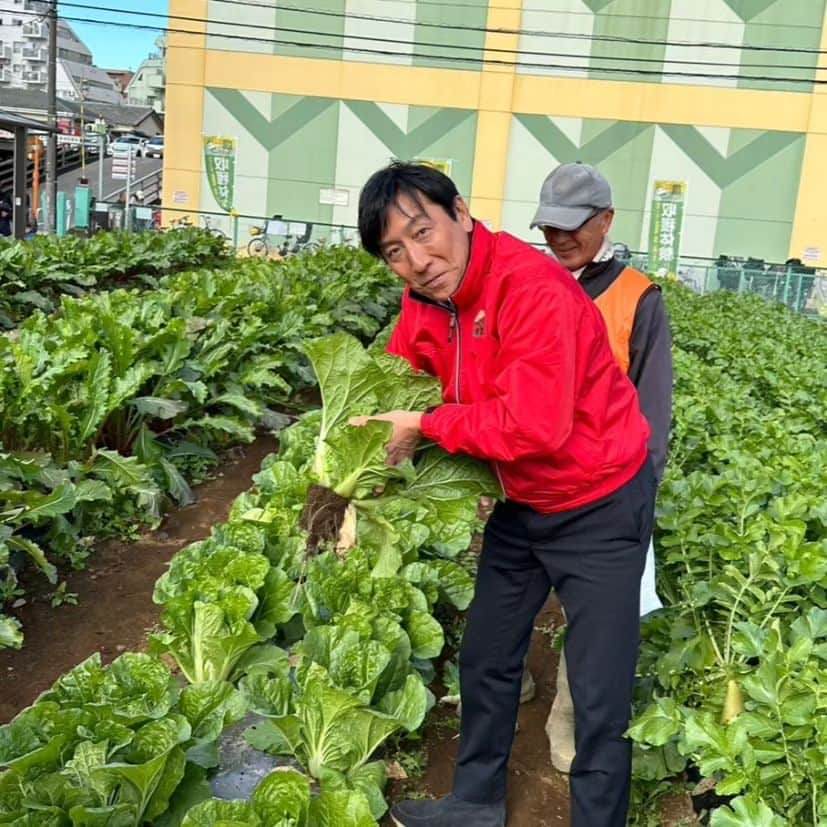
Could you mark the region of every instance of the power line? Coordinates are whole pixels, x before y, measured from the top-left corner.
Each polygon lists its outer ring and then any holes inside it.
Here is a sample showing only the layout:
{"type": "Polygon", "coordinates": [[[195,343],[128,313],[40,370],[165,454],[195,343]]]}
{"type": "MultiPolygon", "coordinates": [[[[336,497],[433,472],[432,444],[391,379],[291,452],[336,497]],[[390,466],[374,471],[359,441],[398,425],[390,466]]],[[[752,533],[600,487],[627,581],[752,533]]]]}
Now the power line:
{"type": "MultiPolygon", "coordinates": [[[[327,37],[344,37],[349,41],[355,40],[396,45],[404,44],[399,39],[365,35],[335,33],[276,26],[256,26],[256,30],[327,37]]],[[[648,58],[640,58],[629,56],[602,55],[598,59],[628,63],[655,63],[659,64],[709,66],[709,61],[695,60],[648,58]]],[[[586,55],[579,54],[500,48],[485,48],[486,52],[519,56],[567,58],[582,60],[586,55]]],[[[164,16],[155,13],[138,11],[126,11],[109,7],[63,1],[61,5],[81,9],[89,9],[131,16],[156,18],[164,16]]],[[[480,51],[481,47],[465,44],[452,44],[417,41],[416,47],[441,48],[453,50],[480,51]]],[[[805,65],[773,64],[750,64],[749,69],[769,69],[803,71],[813,71],[813,67],[805,65]]],[[[168,15],[168,18],[181,21],[199,23],[207,23],[212,22],[202,18],[180,15],[168,15]]],[[[222,21],[217,25],[247,28],[252,28],[251,24],[234,21],[222,21]]],[[[715,63],[716,67],[742,69],[742,63],[715,63]]],[[[226,37],[222,34],[213,34],[214,37],[226,37]]],[[[798,82],[809,82],[809,79],[799,79],[798,82]]],[[[658,70],[657,74],[664,74],[658,70]]]]}
{"type": "MultiPolygon", "coordinates": [[[[669,15],[658,16],[623,12],[601,11],[599,15],[601,19],[610,18],[636,20],[659,20],[667,22],[711,23],[719,25],[732,25],[739,26],[743,24],[718,19],[701,17],[680,17],[669,15]]],[[[486,11],[490,9],[508,11],[514,11],[514,7],[491,4],[486,6],[472,3],[446,2],[442,0],[373,0],[376,2],[404,6],[429,6],[486,11]]],[[[598,16],[592,11],[523,6],[521,10],[522,14],[552,14],[593,18],[598,16]]],[[[819,26],[797,23],[783,23],[784,29],[801,29],[820,33],[820,18],[819,26]]],[[[751,21],[750,26],[776,29],[779,25],[775,23],[751,21]]]]}
{"type": "MultiPolygon", "coordinates": [[[[213,2],[262,9],[273,12],[288,11],[309,15],[375,22],[383,22],[400,25],[483,33],[518,35],[564,39],[586,40],[590,42],[603,42],[676,47],[681,48],[696,48],[817,55],[826,55],[827,51],[802,47],[788,47],[736,44],[717,42],[663,40],[610,35],[588,34],[569,32],[554,32],[539,30],[499,28],[419,21],[401,18],[384,17],[350,12],[340,12],[285,5],[277,6],[251,0],[213,0],[213,2]]],[[[62,0],[62,5],[99,10],[100,6],[84,6],[62,0]]],[[[201,22],[226,25],[231,21],[197,19],[201,22]]],[[[149,14],[118,9],[113,11],[122,14],[149,14]]],[[[152,17],[166,17],[151,13],[152,17]]],[[[102,24],[106,21],[94,21],[102,24]]],[[[252,29],[255,24],[248,24],[252,29]]]]}
{"type": "MultiPolygon", "coordinates": [[[[612,75],[700,78],[724,80],[813,85],[827,85],[827,79],[795,78],[780,76],[732,74],[728,75],[717,72],[683,72],[667,70],[652,70],[592,65],[581,65],[521,62],[483,57],[445,56],[409,51],[404,53],[404,57],[454,64],[471,64],[476,67],[481,64],[534,69],[553,70],[562,74],[569,72],[597,72],[612,75]]],[[[363,47],[313,43],[303,41],[225,34],[210,36],[233,40],[294,47],[304,49],[355,53],[381,57],[400,57],[399,50],[368,49],[363,47]]],[[[113,21],[104,21],[82,17],[61,16],[63,20],[89,24],[196,36],[202,37],[206,34],[200,31],[113,21]]],[[[405,47],[413,45],[408,41],[397,41],[396,45],[405,47]]],[[[182,47],[186,48],[206,50],[204,46],[182,47]]],[[[36,14],[20,10],[19,14],[36,14]]]]}
{"type": "MultiPolygon", "coordinates": [[[[747,51],[766,51],[784,53],[819,54],[827,54],[827,50],[822,50],[793,47],[783,47],[744,45],[738,45],[716,42],[704,42],[676,41],[628,37],[615,35],[602,35],[553,32],[538,30],[499,28],[413,21],[405,19],[384,17],[354,13],[312,9],[281,4],[277,6],[252,0],[213,0],[213,2],[263,9],[273,11],[289,11],[322,16],[403,24],[410,26],[413,22],[417,26],[444,29],[498,34],[525,35],[542,37],[572,39],[585,39],[590,41],[617,42],[641,45],[650,45],[701,48],[714,48],[747,51]]],[[[210,20],[211,23],[219,23],[223,21],[210,20]]]]}
{"type": "MultiPolygon", "coordinates": [[[[652,76],[663,77],[706,78],[719,80],[756,81],[772,83],[806,84],[827,85],[827,80],[751,75],[723,75],[717,72],[704,73],[698,72],[681,72],[666,70],[651,70],[588,65],[577,66],[565,64],[517,62],[483,57],[478,58],[425,54],[412,51],[404,53],[404,57],[458,64],[481,64],[550,70],[562,72],[602,72],[607,74],[652,76]]],[[[399,50],[368,49],[363,47],[313,43],[301,41],[224,34],[211,36],[227,39],[287,46],[306,49],[356,53],[384,57],[400,57],[399,50]]],[[[190,30],[71,17],[63,16],[64,20],[95,25],[122,27],[203,37],[204,32],[190,30]]],[[[397,41],[398,46],[410,46],[408,41],[397,41]]],[[[200,46],[187,48],[207,49],[200,46]]]]}

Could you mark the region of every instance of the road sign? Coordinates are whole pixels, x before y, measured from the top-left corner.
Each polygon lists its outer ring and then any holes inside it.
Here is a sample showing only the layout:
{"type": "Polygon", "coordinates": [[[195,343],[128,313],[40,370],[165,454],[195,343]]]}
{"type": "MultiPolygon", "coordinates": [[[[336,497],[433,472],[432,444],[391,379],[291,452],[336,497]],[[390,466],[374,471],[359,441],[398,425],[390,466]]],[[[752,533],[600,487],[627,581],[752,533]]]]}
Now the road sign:
{"type": "Polygon", "coordinates": [[[129,158],[125,158],[121,159],[117,158],[112,160],[112,172],[122,172],[131,171],[134,173],[136,168],[134,160],[129,158]]]}
{"type": "Polygon", "coordinates": [[[134,156],[128,156],[114,157],[112,161],[112,180],[124,181],[128,181],[136,174],[136,168],[134,156]]]}

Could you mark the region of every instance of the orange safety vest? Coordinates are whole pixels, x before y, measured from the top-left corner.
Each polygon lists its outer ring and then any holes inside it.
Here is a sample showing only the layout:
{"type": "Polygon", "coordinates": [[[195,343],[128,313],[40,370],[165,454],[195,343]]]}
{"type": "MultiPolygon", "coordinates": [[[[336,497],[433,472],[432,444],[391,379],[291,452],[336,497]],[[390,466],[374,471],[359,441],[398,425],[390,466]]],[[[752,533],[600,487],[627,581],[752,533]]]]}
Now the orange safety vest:
{"type": "Polygon", "coordinates": [[[605,321],[613,354],[625,373],[629,371],[631,359],[630,346],[635,317],[640,300],[654,285],[652,281],[642,273],[627,266],[607,289],[596,298],[595,302],[605,321]]]}

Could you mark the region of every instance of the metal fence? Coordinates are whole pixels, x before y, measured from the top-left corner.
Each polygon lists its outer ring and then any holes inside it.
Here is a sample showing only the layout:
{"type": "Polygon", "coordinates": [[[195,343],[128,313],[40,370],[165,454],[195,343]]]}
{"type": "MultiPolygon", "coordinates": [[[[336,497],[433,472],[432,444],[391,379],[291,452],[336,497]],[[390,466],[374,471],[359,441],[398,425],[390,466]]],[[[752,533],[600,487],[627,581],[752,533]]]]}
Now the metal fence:
{"type": "MultiPolygon", "coordinates": [[[[752,259],[729,259],[725,261],[682,256],[677,279],[686,286],[701,294],[722,290],[757,294],[768,300],[784,304],[795,312],[827,320],[827,271],[804,267],[762,263],[752,259]]],[[[256,239],[264,238],[270,251],[283,255],[298,252],[325,244],[358,244],[358,231],[354,226],[298,221],[278,216],[268,218],[260,216],[222,213],[165,206],[163,213],[163,226],[174,225],[184,216],[191,224],[222,233],[240,253],[256,247],[256,239]]],[[[630,265],[644,272],[648,272],[648,258],[645,253],[629,251],[624,257],[630,265]]],[[[533,247],[542,247],[532,239],[533,247]]]]}
{"type": "MultiPolygon", "coordinates": [[[[789,266],[778,264],[754,264],[748,260],[743,262],[736,260],[718,262],[702,259],[685,258],[681,260],[678,277],[679,282],[701,294],[724,290],[745,294],[749,293],[758,295],[770,301],[781,303],[798,313],[827,319],[827,271],[797,265],[789,266]]],[[[648,267],[648,257],[642,253],[633,253],[629,261],[629,265],[646,273],[648,267]]]]}

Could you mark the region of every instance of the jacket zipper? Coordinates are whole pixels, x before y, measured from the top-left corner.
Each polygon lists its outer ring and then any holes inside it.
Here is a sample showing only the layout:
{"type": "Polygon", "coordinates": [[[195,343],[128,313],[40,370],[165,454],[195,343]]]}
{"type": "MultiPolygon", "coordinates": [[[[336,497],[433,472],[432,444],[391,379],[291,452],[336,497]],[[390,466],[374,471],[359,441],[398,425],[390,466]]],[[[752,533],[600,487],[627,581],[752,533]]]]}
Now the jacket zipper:
{"type": "Polygon", "coordinates": [[[457,404],[461,404],[461,378],[462,360],[461,356],[462,350],[462,336],[458,310],[452,301],[450,304],[450,311],[452,316],[449,331],[449,344],[453,337],[453,332],[456,331],[456,348],[455,371],[455,395],[457,404]]]}
{"type": "MultiPolygon", "coordinates": [[[[461,403],[462,336],[458,311],[455,305],[451,304],[450,311],[452,315],[449,330],[448,340],[449,344],[453,342],[454,332],[456,332],[456,351],[455,374],[455,392],[457,404],[461,403]]],[[[492,465],[504,496],[507,496],[498,461],[491,461],[492,465]]]]}
{"type": "Polygon", "coordinates": [[[436,307],[449,313],[451,317],[448,334],[448,344],[452,344],[454,339],[454,333],[456,333],[455,385],[456,404],[461,403],[461,375],[462,361],[461,357],[462,341],[462,337],[458,309],[454,303],[449,300],[444,303],[431,300],[412,292],[411,298],[422,303],[436,307]]]}
{"type": "MultiPolygon", "coordinates": [[[[449,301],[447,306],[443,303],[430,300],[412,293],[412,298],[422,303],[431,305],[447,311],[451,314],[448,335],[448,344],[452,344],[456,332],[455,390],[456,401],[459,405],[461,401],[462,337],[458,310],[453,302],[449,301]]],[[[508,497],[498,462],[491,461],[504,496],[508,497]]]]}

